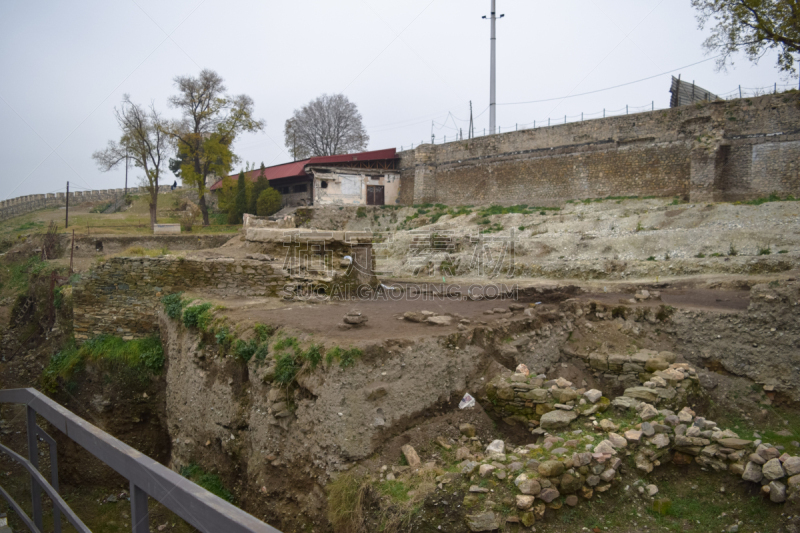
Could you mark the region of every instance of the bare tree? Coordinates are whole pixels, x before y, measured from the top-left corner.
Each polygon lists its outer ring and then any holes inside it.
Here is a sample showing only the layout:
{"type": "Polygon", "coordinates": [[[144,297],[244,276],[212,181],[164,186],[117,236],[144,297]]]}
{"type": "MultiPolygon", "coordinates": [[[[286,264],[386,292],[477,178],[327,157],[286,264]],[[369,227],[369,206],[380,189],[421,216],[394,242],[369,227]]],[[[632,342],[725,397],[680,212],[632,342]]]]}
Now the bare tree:
{"type": "Polygon", "coordinates": [[[169,139],[164,130],[166,125],[152,103],[148,109],[132,102],[129,95],[125,94],[120,108],[115,108],[115,117],[122,132],[120,141],[110,141],[105,149],[95,152],[93,156],[101,171],[108,171],[116,167],[129,157],[135,167],[142,168],[145,174],[142,181],[149,194],[150,223],[151,227],[157,223],[157,205],[160,174],[170,148],[169,139]]]}
{"type": "Polygon", "coordinates": [[[254,108],[253,100],[248,95],[228,96],[222,78],[213,70],[203,69],[197,77],[179,76],[174,79],[179,93],[169,99],[170,105],[181,112],[183,118],[170,124],[166,130],[175,143],[177,158],[170,161],[170,169],[187,184],[197,189],[204,226],[209,224],[208,208],[205,199],[208,177],[214,175],[223,177],[229,174],[232,167],[238,160],[231,148],[236,136],[243,132],[252,132],[262,130],[265,122],[253,118],[254,108]]]}
{"type": "Polygon", "coordinates": [[[697,18],[701,29],[713,20],[716,25],[712,29],[712,33],[704,43],[704,47],[709,51],[721,52],[722,56],[717,62],[718,69],[724,69],[732,54],[742,49],[751,61],[757,62],[768,50],[778,49],[778,69],[791,75],[796,72],[795,63],[800,52],[800,0],[692,0],[693,7],[698,10],[697,18]]]}
{"type": "Polygon", "coordinates": [[[287,120],[285,126],[285,145],[290,151],[295,159],[304,159],[314,156],[324,156],[351,153],[365,150],[369,141],[369,137],[362,123],[362,117],[355,104],[342,94],[329,95],[324,94],[294,112],[292,118],[287,120]]]}

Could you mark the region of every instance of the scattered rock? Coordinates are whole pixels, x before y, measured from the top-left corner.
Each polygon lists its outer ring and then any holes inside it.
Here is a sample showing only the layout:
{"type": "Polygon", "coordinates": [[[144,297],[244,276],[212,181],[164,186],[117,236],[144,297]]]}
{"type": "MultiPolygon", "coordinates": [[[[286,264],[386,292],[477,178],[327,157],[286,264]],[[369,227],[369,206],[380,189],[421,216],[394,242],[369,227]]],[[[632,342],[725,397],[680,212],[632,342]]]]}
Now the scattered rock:
{"type": "Polygon", "coordinates": [[[763,477],[771,481],[780,479],[785,476],[785,472],[781,463],[779,459],[775,458],[768,461],[762,466],[762,471],[763,477]]]}
{"type": "Polygon", "coordinates": [[[489,512],[481,513],[473,515],[466,515],[465,520],[468,527],[471,532],[478,532],[493,531],[499,529],[500,525],[500,517],[490,510],[489,512]]]}
{"type": "Polygon", "coordinates": [[[516,495],[516,507],[521,510],[530,510],[533,506],[534,500],[534,496],[526,495],[516,495]]]}
{"type": "Polygon", "coordinates": [[[547,430],[558,429],[566,427],[580,415],[574,411],[554,410],[542,415],[540,421],[540,428],[547,430]]]}
{"type": "Polygon", "coordinates": [[[538,471],[541,475],[548,478],[553,477],[560,476],[564,472],[565,468],[563,463],[559,461],[549,460],[551,461],[545,461],[539,464],[538,471]]]}
{"type": "Polygon", "coordinates": [[[468,423],[464,423],[459,426],[459,430],[461,434],[469,438],[476,437],[476,429],[474,425],[468,423]]]}
{"type": "Polygon", "coordinates": [[[405,445],[400,448],[410,468],[416,468],[421,465],[421,461],[417,453],[414,448],[410,445],[405,445]]]}

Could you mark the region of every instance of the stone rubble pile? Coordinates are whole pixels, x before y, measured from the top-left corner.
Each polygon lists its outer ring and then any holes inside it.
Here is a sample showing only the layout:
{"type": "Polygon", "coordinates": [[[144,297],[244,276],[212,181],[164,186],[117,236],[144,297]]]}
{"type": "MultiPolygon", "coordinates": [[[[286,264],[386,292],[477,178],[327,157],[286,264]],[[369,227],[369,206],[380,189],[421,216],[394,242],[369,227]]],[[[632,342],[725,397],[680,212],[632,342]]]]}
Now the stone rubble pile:
{"type": "MultiPolygon", "coordinates": [[[[461,446],[456,451],[458,471],[469,478],[470,489],[463,502],[466,507],[481,506],[478,496],[489,491],[479,485],[482,479],[489,478],[515,485],[517,516],[506,517],[506,521],[520,522],[527,528],[543,518],[547,510],[556,511],[564,505],[573,506],[609,490],[617,483],[625,458],[632,456],[637,469],[646,474],[667,461],[679,465],[697,464],[704,469],[729,472],[749,482],[761,484],[763,494],[775,503],[800,499],[800,457],[790,455],[767,443],[742,439],[734,432],[700,416],[686,405],[678,412],[659,408],[634,396],[619,397],[610,403],[599,391],[574,389],[566,379],[546,380],[544,376],[530,377],[522,364],[516,373],[493,379],[486,387],[490,401],[501,403],[513,419],[538,427],[533,433],[542,437],[538,443],[511,449],[499,439],[484,447],[472,432],[462,426],[461,446]],[[618,423],[611,417],[597,416],[609,407],[609,403],[624,412],[618,423]],[[569,426],[580,418],[584,423],[569,426]]],[[[650,391],[678,386],[685,381],[697,383],[696,372],[689,365],[672,364],[654,372],[641,388],[650,391]]],[[[502,526],[501,517],[491,507],[496,503],[486,498],[480,509],[465,518],[470,531],[491,531],[502,526]]],[[[652,498],[659,491],[655,485],[638,487],[641,494],[652,498]]],[[[439,488],[452,481],[452,474],[437,477],[439,488]]],[[[663,397],[654,391],[653,401],[663,397]]]]}
{"type": "Polygon", "coordinates": [[[700,393],[699,379],[695,369],[684,363],[675,363],[675,357],[673,353],[643,350],[630,356],[624,355],[601,356],[595,353],[590,363],[596,368],[602,363],[606,372],[619,372],[627,384],[634,378],[636,386],[625,388],[624,396],[616,398],[613,403],[598,391],[587,391],[582,388],[575,388],[571,382],[562,378],[547,380],[545,375],[531,376],[527,372],[506,373],[500,374],[487,384],[485,391],[491,406],[487,408],[494,412],[508,424],[524,424],[532,430],[540,426],[545,430],[564,428],[580,416],[589,416],[603,412],[611,405],[633,409],[643,402],[666,407],[673,407],[687,404],[690,397],[700,393]]]}

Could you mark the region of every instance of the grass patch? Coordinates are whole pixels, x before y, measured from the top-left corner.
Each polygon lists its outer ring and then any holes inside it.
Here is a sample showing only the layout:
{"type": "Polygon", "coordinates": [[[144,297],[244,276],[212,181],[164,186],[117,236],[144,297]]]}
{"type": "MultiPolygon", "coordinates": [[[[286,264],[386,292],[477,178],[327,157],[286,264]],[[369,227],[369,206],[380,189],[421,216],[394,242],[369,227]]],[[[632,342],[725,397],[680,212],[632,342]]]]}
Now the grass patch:
{"type": "Polygon", "coordinates": [[[231,503],[235,503],[235,499],[233,495],[224,485],[221,479],[218,475],[207,472],[194,462],[188,466],[182,467],[180,472],[182,476],[202,487],[213,494],[231,503]]]}
{"type": "Polygon", "coordinates": [[[796,198],[791,195],[782,196],[776,193],[773,193],[766,197],[740,202],[735,202],[735,205],[752,205],[756,206],[771,202],[796,201],[800,201],[800,198],[796,198]]]}
{"type": "Polygon", "coordinates": [[[101,335],[88,340],[79,347],[71,340],[56,354],[52,358],[42,374],[42,384],[44,389],[51,392],[57,390],[59,382],[69,382],[75,373],[80,371],[89,363],[109,371],[124,369],[133,369],[140,378],[145,379],[162,372],[164,364],[163,350],[159,337],[155,336],[142,339],[126,341],[119,337],[107,335],[101,335]]]}
{"type": "Polygon", "coordinates": [[[769,255],[772,253],[771,249],[769,245],[765,246],[760,246],[758,249],[758,254],[756,254],[760,256],[763,255],[769,255]]]}
{"type": "Polygon", "coordinates": [[[132,247],[127,249],[119,255],[122,256],[154,257],[160,257],[168,254],[169,252],[166,246],[159,249],[146,249],[142,247],[132,247]]]}
{"type": "Polygon", "coordinates": [[[364,518],[364,501],[367,486],[362,479],[348,473],[343,473],[326,485],[328,504],[327,516],[335,531],[345,533],[355,533],[361,531],[364,518]]]}
{"type": "Polygon", "coordinates": [[[494,205],[478,211],[478,215],[482,217],[486,217],[494,215],[517,214],[534,214],[537,212],[544,214],[548,211],[560,211],[560,207],[543,207],[529,206],[525,204],[519,204],[521,205],[505,206],[494,205]]]}

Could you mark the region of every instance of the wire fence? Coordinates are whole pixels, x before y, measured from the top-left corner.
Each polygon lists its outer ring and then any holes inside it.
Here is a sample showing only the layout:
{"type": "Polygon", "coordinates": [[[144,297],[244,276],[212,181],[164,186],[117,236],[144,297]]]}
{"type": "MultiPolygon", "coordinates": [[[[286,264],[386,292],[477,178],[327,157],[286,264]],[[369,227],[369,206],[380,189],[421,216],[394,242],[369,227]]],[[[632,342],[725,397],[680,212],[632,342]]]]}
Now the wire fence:
{"type": "MultiPolygon", "coordinates": [[[[590,113],[583,112],[572,115],[567,114],[554,117],[548,117],[523,123],[516,123],[512,126],[499,126],[496,134],[556,126],[572,123],[611,117],[649,112],[660,110],[669,109],[669,107],[655,107],[655,102],[651,100],[649,104],[634,106],[627,105],[618,109],[606,109],[590,113]]],[[[460,119],[449,113],[446,121],[452,121],[455,126],[449,126],[447,122],[439,124],[433,121],[434,125],[440,130],[447,129],[453,133],[436,135],[433,131],[430,140],[422,140],[418,143],[412,143],[408,145],[401,145],[400,150],[412,149],[424,144],[441,144],[492,135],[488,128],[475,128],[471,136],[468,127],[458,127],[456,121],[461,121],[469,123],[469,119],[460,119]]],[[[739,86],[734,90],[716,95],[721,99],[730,100],[755,97],[797,90],[797,86],[793,84],[781,84],[775,83],[770,86],[752,88],[739,86]]],[[[475,118],[478,118],[484,114],[485,110],[475,118]]]]}

